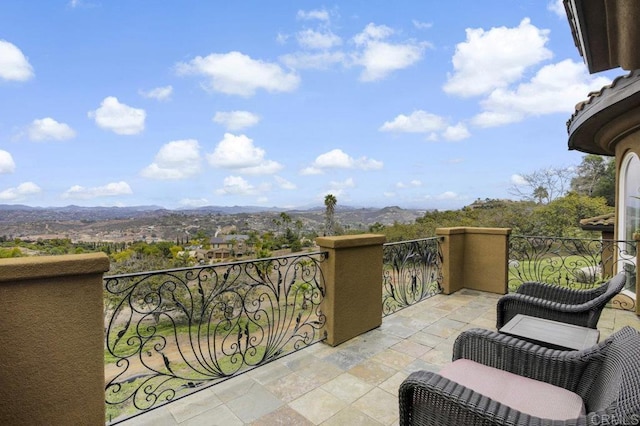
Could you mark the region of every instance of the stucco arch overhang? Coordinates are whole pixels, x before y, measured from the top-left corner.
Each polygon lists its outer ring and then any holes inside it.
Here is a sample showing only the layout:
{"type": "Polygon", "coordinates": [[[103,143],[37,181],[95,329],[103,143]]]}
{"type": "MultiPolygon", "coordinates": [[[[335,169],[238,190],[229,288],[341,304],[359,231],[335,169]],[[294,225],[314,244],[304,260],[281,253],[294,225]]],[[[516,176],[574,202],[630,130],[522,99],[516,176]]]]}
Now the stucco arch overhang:
{"type": "Polygon", "coordinates": [[[627,135],[636,131],[640,130],[640,70],[636,70],[627,75],[616,78],[610,85],[597,92],[590,94],[589,99],[578,104],[575,112],[567,123],[569,137],[568,142],[569,149],[598,155],[615,156],[615,145],[627,135]]]}

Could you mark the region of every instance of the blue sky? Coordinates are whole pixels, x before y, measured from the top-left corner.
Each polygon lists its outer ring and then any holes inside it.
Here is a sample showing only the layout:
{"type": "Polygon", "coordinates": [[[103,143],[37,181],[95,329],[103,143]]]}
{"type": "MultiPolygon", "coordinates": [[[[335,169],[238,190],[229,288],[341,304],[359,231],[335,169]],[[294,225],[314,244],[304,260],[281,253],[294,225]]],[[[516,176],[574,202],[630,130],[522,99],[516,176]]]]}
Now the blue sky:
{"type": "Polygon", "coordinates": [[[258,1],[46,0],[4,0],[0,5],[0,204],[111,206],[158,205],[168,208],[245,205],[288,208],[322,205],[325,194],[334,193],[340,205],[379,207],[394,205],[409,208],[459,208],[479,198],[513,198],[508,189],[522,180],[517,176],[549,167],[579,165],[583,154],[567,150],[566,123],[575,105],[623,71],[589,75],[574,45],[567,20],[558,0],[345,1],[332,3],[298,0],[258,1]]]}

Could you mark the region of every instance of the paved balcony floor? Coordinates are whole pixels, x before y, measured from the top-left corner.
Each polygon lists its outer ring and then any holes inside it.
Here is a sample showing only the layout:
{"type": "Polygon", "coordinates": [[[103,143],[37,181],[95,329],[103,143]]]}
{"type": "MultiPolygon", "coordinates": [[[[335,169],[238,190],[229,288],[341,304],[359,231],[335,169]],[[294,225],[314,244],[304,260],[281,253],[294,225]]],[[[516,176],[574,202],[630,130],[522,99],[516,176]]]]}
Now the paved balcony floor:
{"type": "MultiPolygon", "coordinates": [[[[397,392],[401,383],[411,372],[422,369],[437,371],[443,365],[451,361],[453,342],[462,330],[477,327],[495,330],[497,295],[469,290],[462,290],[450,296],[438,295],[383,319],[382,326],[336,347],[319,343],[249,372],[122,423],[123,426],[214,425],[393,425],[398,424],[398,407],[397,392]]],[[[626,325],[640,329],[640,320],[633,312],[605,308],[598,325],[602,339],[626,325]]]]}

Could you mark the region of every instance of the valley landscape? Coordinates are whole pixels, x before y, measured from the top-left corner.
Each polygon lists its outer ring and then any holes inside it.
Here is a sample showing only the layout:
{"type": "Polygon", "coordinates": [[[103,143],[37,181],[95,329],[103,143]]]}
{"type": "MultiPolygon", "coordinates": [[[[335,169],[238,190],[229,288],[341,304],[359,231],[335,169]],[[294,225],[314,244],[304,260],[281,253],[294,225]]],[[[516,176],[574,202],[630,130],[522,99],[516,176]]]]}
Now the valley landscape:
{"type": "MultiPolygon", "coordinates": [[[[7,240],[19,239],[33,241],[60,238],[69,239],[73,242],[94,242],[175,241],[203,232],[212,237],[217,234],[241,234],[253,231],[260,233],[276,230],[281,213],[286,213],[294,224],[298,222],[304,234],[322,234],[325,218],[325,206],[301,210],[282,210],[247,206],[223,207],[212,206],[189,210],[170,210],[154,206],[122,207],[85,207],[73,206],[44,208],[19,205],[0,205],[0,236],[7,240]]],[[[396,223],[413,223],[415,219],[424,215],[424,210],[405,209],[395,206],[382,208],[336,207],[335,222],[345,230],[367,232],[372,225],[379,224],[387,226],[396,223]]]]}

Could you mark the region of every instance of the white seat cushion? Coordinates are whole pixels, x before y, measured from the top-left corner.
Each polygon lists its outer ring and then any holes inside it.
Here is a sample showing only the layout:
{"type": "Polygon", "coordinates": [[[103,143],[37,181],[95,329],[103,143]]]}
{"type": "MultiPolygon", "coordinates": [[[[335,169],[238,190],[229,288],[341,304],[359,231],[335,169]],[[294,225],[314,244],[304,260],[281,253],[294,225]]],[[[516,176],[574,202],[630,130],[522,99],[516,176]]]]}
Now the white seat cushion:
{"type": "Polygon", "coordinates": [[[585,413],[584,403],[579,395],[560,387],[518,375],[464,359],[460,359],[443,367],[439,374],[444,377],[521,412],[537,417],[558,420],[574,419],[585,413]]]}

